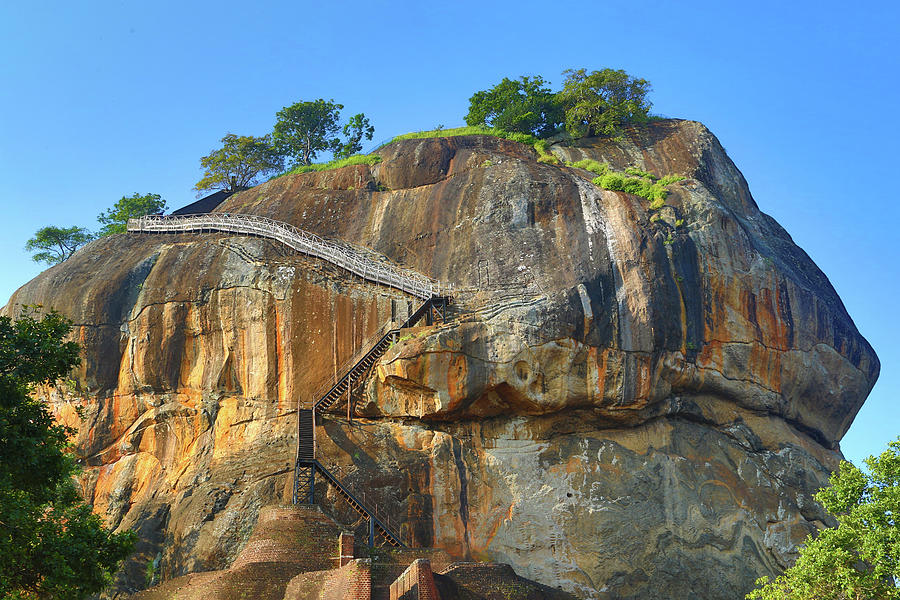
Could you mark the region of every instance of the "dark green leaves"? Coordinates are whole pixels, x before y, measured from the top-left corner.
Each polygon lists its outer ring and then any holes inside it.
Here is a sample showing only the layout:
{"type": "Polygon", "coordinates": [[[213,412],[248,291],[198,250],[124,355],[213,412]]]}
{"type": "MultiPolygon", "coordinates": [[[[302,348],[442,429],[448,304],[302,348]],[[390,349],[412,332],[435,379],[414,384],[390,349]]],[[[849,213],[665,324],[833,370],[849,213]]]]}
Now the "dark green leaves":
{"type": "Polygon", "coordinates": [[[505,131],[541,135],[551,135],[563,120],[562,107],[541,76],[532,77],[523,76],[516,80],[505,78],[491,89],[477,92],[470,99],[470,107],[464,121],[471,126],[481,125],[500,129],[505,131]]]}
{"type": "Polygon", "coordinates": [[[646,80],[633,78],[624,71],[607,69],[588,73],[585,69],[568,70],[563,73],[566,77],[562,91],[553,94],[544,78],[523,76],[516,80],[505,78],[491,89],[477,92],[470,98],[470,107],[465,119],[469,126],[483,125],[511,132],[526,133],[546,137],[557,132],[563,122],[567,132],[574,138],[601,135],[618,135],[624,125],[643,122],[647,119],[650,104],[646,97],[651,88],[646,80]]]}
{"type": "Polygon", "coordinates": [[[72,324],[60,315],[51,311],[38,320],[36,308],[27,307],[16,321],[0,316],[0,598],[79,600],[100,591],[109,583],[112,573],[133,548],[135,537],[131,532],[112,534],[104,528],[101,521],[79,497],[73,479],[77,469],[67,445],[68,429],[56,424],[44,405],[29,396],[32,385],[52,382],[68,373],[79,361],[77,344],[63,341],[72,324]]]}
{"type": "Polygon", "coordinates": [[[348,139],[344,143],[339,145],[339,149],[335,153],[335,159],[345,159],[362,151],[362,139],[372,140],[374,132],[374,128],[362,112],[350,118],[348,122],[343,128],[343,136],[348,139]]]}
{"type": "Polygon", "coordinates": [[[63,376],[70,371],[72,367],[80,363],[79,348],[76,343],[62,341],[71,328],[70,322],[57,312],[51,311],[39,320],[32,318],[37,309],[33,307],[25,307],[23,316],[14,322],[7,316],[0,316],[0,380],[13,385],[26,386],[31,384],[50,383],[63,376]]]}
{"type": "Polygon", "coordinates": [[[293,160],[293,165],[309,165],[319,152],[328,150],[337,151],[341,144],[338,136],[341,105],[329,100],[319,99],[311,102],[299,102],[284,108],[276,114],[277,120],[274,127],[273,138],[280,153],[293,160]]]}
{"type": "Polygon", "coordinates": [[[565,128],[574,137],[583,137],[593,135],[617,135],[624,124],[644,122],[647,118],[651,103],[645,98],[651,87],[648,81],[629,76],[624,70],[605,69],[588,73],[585,69],[564,71],[566,78],[563,89],[559,94],[559,99],[565,111],[565,128]]]}

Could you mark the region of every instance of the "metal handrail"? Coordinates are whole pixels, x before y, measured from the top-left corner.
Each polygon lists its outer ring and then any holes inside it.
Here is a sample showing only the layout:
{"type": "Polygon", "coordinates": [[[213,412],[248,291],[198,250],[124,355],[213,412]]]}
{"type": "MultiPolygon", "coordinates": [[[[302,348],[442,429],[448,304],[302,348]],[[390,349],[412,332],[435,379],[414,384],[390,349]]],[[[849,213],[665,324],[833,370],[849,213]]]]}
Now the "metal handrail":
{"type": "Polygon", "coordinates": [[[398,289],[425,300],[434,297],[450,297],[451,286],[411,270],[376,261],[366,255],[366,250],[353,248],[348,242],[338,243],[280,221],[256,215],[221,213],[206,213],[201,215],[178,216],[148,215],[128,220],[127,232],[166,232],[219,231],[260,236],[278,241],[296,251],[328,261],[366,280],[398,289]]]}
{"type": "Polygon", "coordinates": [[[336,370],[336,375],[319,385],[315,391],[310,396],[313,400],[313,409],[317,408],[322,398],[335,386],[343,379],[348,376],[357,363],[361,362],[372,350],[377,345],[382,341],[384,337],[397,330],[399,326],[393,321],[388,321],[374,334],[365,340],[361,345],[359,350],[352,356],[341,364],[336,370]]]}
{"type": "Polygon", "coordinates": [[[319,411],[327,394],[344,379],[352,376],[354,370],[376,347],[383,343],[389,335],[399,333],[402,329],[413,326],[433,304],[433,300],[427,300],[408,317],[406,321],[399,323],[392,320],[388,321],[374,334],[366,339],[355,353],[335,370],[335,374],[329,379],[324,381],[318,386],[311,396],[313,410],[319,411]]]}
{"type": "Polygon", "coordinates": [[[376,527],[382,531],[383,535],[392,538],[401,545],[405,546],[402,537],[397,533],[391,527],[381,515],[377,514],[375,509],[369,505],[326,468],[318,460],[313,460],[312,463],[317,470],[325,477],[326,481],[341,491],[354,503],[359,506],[358,512],[362,511],[368,518],[372,519],[376,527]]]}

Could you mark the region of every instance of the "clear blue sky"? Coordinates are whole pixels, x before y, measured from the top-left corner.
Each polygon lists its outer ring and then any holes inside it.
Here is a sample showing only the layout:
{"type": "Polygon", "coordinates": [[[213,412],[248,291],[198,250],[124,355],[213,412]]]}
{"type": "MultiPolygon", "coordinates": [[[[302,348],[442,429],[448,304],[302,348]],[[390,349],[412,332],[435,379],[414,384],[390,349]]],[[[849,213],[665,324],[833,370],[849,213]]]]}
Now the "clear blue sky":
{"type": "Polygon", "coordinates": [[[4,220],[0,242],[0,303],[40,270],[23,250],[24,242],[43,225],[97,227],[96,215],[126,194],[156,192],[174,209],[193,200],[192,186],[201,176],[198,159],[214,148],[225,133],[261,135],[271,131],[276,110],[295,101],[330,97],[346,106],[345,115],[364,111],[376,127],[375,142],[406,131],[461,125],[470,95],[507,77],[538,73],[558,85],[564,68],[620,68],[652,82],[655,113],[703,121],[719,138],[746,177],[761,209],[775,217],[828,275],[864,336],[873,344],[882,361],[882,376],[841,446],[852,461],[880,451],[900,433],[898,350],[900,203],[896,190],[900,95],[900,5],[896,2],[597,2],[265,2],[125,1],[49,2],[0,2],[0,201],[4,220]]]}

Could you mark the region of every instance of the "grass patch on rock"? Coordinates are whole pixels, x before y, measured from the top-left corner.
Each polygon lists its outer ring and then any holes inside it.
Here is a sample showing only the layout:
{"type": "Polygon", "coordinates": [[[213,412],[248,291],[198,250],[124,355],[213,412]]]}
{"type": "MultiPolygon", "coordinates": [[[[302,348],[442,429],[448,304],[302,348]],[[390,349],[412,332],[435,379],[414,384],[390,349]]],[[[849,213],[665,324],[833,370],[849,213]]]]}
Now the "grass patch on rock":
{"type": "Polygon", "coordinates": [[[361,165],[374,165],[380,163],[382,159],[378,154],[357,154],[346,158],[333,160],[326,163],[317,163],[309,165],[300,165],[286,172],[285,174],[292,174],[332,170],[348,166],[361,165]]]}
{"type": "Polygon", "coordinates": [[[324,163],[316,163],[309,165],[299,165],[289,170],[274,176],[270,178],[270,180],[290,174],[297,174],[338,169],[344,167],[358,165],[374,165],[379,163],[383,160],[378,154],[356,154],[349,157],[341,159],[337,159],[324,163]]]}
{"type": "Polygon", "coordinates": [[[466,126],[464,127],[415,132],[399,135],[391,139],[389,143],[402,140],[413,139],[420,139],[440,137],[452,137],[470,135],[488,135],[521,143],[532,146],[538,154],[538,161],[550,164],[559,164],[559,159],[549,151],[549,142],[528,133],[510,132],[499,129],[482,126],[466,126]]]}
{"type": "Polygon", "coordinates": [[[600,175],[591,181],[596,185],[604,189],[629,193],[650,200],[650,210],[658,210],[663,206],[668,192],[666,186],[686,178],[679,175],[668,175],[660,179],[650,174],[634,168],[628,168],[625,173],[610,172],[600,175]]]}

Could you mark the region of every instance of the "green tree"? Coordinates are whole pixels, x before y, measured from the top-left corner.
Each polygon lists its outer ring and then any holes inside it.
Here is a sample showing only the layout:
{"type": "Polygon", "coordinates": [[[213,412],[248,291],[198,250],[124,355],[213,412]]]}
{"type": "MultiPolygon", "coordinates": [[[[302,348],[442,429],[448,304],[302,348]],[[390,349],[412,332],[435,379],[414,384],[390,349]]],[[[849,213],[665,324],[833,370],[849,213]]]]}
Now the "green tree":
{"type": "Polygon", "coordinates": [[[319,99],[311,102],[299,102],[284,108],[276,114],[277,119],[273,133],[273,139],[281,155],[292,159],[293,166],[310,164],[319,152],[328,151],[339,152],[342,143],[337,136],[339,132],[340,110],[345,107],[332,101],[319,99]]]}
{"type": "Polygon", "coordinates": [[[283,160],[273,146],[270,137],[239,136],[229,133],[221,139],[222,147],[201,158],[201,165],[205,170],[203,178],[193,188],[198,192],[221,189],[233,192],[254,185],[256,176],[279,171],[283,166],[283,160]]]}
{"type": "Polygon", "coordinates": [[[879,456],[866,458],[867,473],[848,462],[842,462],[830,479],[829,486],[819,491],[815,497],[837,520],[837,527],[821,530],[815,538],[809,536],[795,564],[774,580],[764,577],[756,581],[760,587],[746,596],[750,600],[881,600],[900,599],[900,530],[897,523],[900,516],[900,437],[879,456]]]}
{"type": "Polygon", "coordinates": [[[646,121],[651,104],[646,98],[651,88],[649,82],[629,76],[625,71],[606,68],[600,71],[593,71],[589,73],[584,69],[568,70],[563,73],[566,77],[563,88],[558,97],[565,111],[565,128],[574,137],[582,137],[594,135],[618,135],[623,125],[646,121]]]}
{"type": "Polygon", "coordinates": [[[26,242],[25,250],[29,252],[35,252],[31,258],[36,262],[44,262],[51,265],[57,264],[67,259],[80,247],[94,239],[94,235],[84,228],[75,226],[66,228],[47,226],[38,230],[33,237],[26,242]]]}
{"type": "Polygon", "coordinates": [[[370,123],[363,113],[359,113],[350,118],[348,122],[343,128],[343,134],[347,139],[335,153],[335,158],[347,158],[362,151],[362,139],[372,140],[375,129],[370,123]]]}
{"type": "Polygon", "coordinates": [[[114,534],[104,528],[102,522],[79,497],[73,478],[77,467],[67,446],[68,429],[56,424],[44,405],[30,396],[34,384],[49,384],[66,375],[79,361],[77,343],[63,341],[72,324],[56,312],[50,312],[37,319],[35,309],[27,308],[15,322],[9,316],[0,316],[0,598],[11,600],[76,600],[97,593],[109,584],[113,572],[133,548],[135,537],[132,531],[114,534]]]}
{"type": "Polygon", "coordinates": [[[100,237],[118,233],[125,233],[128,219],[162,212],[167,209],[166,203],[159,194],[140,194],[136,193],[131,196],[123,196],[115,205],[98,216],[98,220],[103,226],[99,232],[100,237]]]}
{"type": "Polygon", "coordinates": [[[469,111],[465,118],[467,125],[474,126],[480,125],[497,128],[509,132],[519,132],[542,136],[552,134],[563,121],[563,112],[556,95],[551,91],[541,76],[530,77],[523,76],[516,80],[505,78],[491,89],[477,92],[471,97],[469,111]]]}

